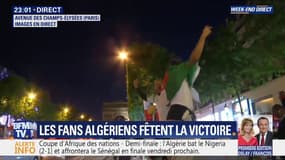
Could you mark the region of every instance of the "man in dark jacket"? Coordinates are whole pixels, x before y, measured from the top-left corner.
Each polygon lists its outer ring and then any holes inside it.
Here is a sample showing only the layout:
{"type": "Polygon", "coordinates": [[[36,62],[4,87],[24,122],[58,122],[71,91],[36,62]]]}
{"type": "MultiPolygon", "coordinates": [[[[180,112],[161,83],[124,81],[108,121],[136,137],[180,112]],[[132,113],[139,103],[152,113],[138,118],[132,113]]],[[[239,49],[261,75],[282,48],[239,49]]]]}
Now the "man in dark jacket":
{"type": "Polygon", "coordinates": [[[277,138],[280,139],[285,139],[285,109],[284,107],[280,107],[278,111],[278,115],[280,120],[279,123],[279,125],[277,133],[277,138]]]}
{"type": "Polygon", "coordinates": [[[269,122],[268,118],[264,117],[260,117],[257,122],[259,130],[259,132],[256,136],[256,137],[258,140],[258,145],[267,146],[272,146],[272,142],[273,134],[272,132],[268,130],[269,126],[269,122]]]}

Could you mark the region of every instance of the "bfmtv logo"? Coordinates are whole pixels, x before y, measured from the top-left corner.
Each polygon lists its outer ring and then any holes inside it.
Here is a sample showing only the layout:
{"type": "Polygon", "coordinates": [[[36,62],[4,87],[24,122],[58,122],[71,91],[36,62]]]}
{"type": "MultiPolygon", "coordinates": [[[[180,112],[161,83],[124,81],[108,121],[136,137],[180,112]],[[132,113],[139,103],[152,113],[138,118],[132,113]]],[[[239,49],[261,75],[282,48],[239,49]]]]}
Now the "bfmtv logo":
{"type": "Polygon", "coordinates": [[[14,138],[17,139],[29,139],[33,138],[37,129],[37,124],[35,122],[23,121],[19,121],[17,122],[18,121],[14,122],[14,138]]]}

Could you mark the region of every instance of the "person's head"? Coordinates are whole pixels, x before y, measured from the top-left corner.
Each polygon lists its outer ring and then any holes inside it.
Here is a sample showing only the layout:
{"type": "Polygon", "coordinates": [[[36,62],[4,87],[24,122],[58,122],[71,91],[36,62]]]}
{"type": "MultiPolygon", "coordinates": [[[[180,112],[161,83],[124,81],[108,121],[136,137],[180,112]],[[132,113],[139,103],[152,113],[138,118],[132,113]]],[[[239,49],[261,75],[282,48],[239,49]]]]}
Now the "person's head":
{"type": "Polygon", "coordinates": [[[244,118],[242,121],[241,125],[241,129],[240,133],[241,135],[250,134],[252,135],[254,133],[253,128],[253,121],[249,118],[244,118]]]}
{"type": "Polygon", "coordinates": [[[279,113],[281,119],[284,115],[285,117],[285,107],[281,107],[283,108],[280,108],[279,113]]]}
{"type": "Polygon", "coordinates": [[[171,57],[170,64],[171,65],[178,65],[182,63],[183,62],[181,58],[177,57],[173,57],[172,59],[171,57]]]}
{"type": "Polygon", "coordinates": [[[162,85],[162,81],[159,79],[157,79],[154,81],[154,85],[155,93],[160,93],[162,85]]]}
{"type": "Polygon", "coordinates": [[[285,91],[280,91],[279,94],[280,98],[281,98],[285,97],[285,91]]]}
{"type": "Polygon", "coordinates": [[[120,115],[118,116],[116,116],[114,120],[115,121],[126,121],[127,120],[124,116],[120,115]]]}
{"type": "Polygon", "coordinates": [[[281,91],[279,93],[279,97],[280,101],[284,107],[285,105],[285,91],[281,91]]]}
{"type": "Polygon", "coordinates": [[[279,104],[275,104],[272,109],[273,115],[274,115],[279,118],[283,117],[283,116],[285,113],[285,107],[284,107],[279,104]]]}
{"type": "Polygon", "coordinates": [[[264,117],[260,117],[257,122],[259,129],[260,133],[264,134],[265,133],[268,131],[269,126],[269,122],[268,118],[264,117]]]}

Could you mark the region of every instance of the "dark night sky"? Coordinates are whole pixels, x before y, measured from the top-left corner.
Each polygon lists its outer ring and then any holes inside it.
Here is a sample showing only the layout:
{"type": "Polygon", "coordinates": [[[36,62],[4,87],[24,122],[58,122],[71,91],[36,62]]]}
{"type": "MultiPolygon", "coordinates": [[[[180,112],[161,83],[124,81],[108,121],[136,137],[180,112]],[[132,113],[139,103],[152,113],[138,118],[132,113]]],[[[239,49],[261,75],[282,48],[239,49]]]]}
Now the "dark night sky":
{"type": "Polygon", "coordinates": [[[24,1],[9,1],[10,4],[1,4],[0,31],[1,29],[1,46],[7,49],[0,51],[0,65],[5,66],[38,85],[49,92],[54,102],[59,103],[69,103],[78,108],[83,112],[88,112],[93,114],[95,118],[100,119],[102,112],[102,102],[109,101],[126,101],[125,88],[124,69],[118,61],[114,60],[116,49],[124,46],[126,47],[133,42],[150,42],[158,44],[177,54],[179,56],[185,59],[193,48],[202,30],[204,25],[209,24],[217,28],[225,24],[225,20],[229,15],[230,4],[241,4],[236,1],[224,0],[215,1],[209,0],[162,1],[107,1],[98,1],[94,0],[86,1],[81,0],[75,1],[68,0],[64,1],[30,1],[30,3],[24,3],[24,1]],[[101,14],[101,22],[63,22],[59,23],[58,28],[51,29],[35,28],[30,29],[26,28],[14,29],[12,26],[11,7],[14,5],[56,5],[63,6],[65,14],[101,14]]]}

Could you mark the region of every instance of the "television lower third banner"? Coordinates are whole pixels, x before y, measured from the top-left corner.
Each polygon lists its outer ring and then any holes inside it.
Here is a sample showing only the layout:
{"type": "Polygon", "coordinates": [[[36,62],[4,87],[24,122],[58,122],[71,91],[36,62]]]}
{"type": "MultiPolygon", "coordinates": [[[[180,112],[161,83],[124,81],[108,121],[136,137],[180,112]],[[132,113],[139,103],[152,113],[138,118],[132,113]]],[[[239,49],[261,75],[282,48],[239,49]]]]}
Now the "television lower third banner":
{"type": "Polygon", "coordinates": [[[278,156],[284,156],[285,154],[284,148],[285,144],[285,140],[273,140],[273,155],[278,156]]]}
{"type": "Polygon", "coordinates": [[[18,122],[14,122],[14,138],[19,139],[28,139],[32,138],[33,134],[37,133],[37,138],[41,138],[45,139],[50,138],[75,139],[80,138],[111,139],[130,139],[134,138],[139,139],[184,139],[188,138],[192,139],[196,138],[209,139],[237,139],[237,129],[236,122],[232,121],[222,122],[208,122],[188,121],[190,122],[182,121],[171,121],[157,122],[153,121],[149,122],[129,122],[131,121],[125,122],[107,122],[103,121],[87,122],[81,122],[77,121],[73,122],[32,122],[20,121],[18,122]]]}
{"type": "Polygon", "coordinates": [[[13,131],[14,138],[0,140],[0,155],[39,155],[50,156],[54,155],[71,156],[131,156],[135,155],[146,156],[202,156],[210,155],[215,156],[235,156],[239,155],[246,156],[260,156],[285,155],[285,152],[281,149],[285,144],[285,140],[273,140],[273,146],[262,146],[258,145],[250,146],[244,146],[238,144],[238,130],[236,121],[213,121],[209,122],[205,121],[174,121],[126,122],[112,121],[108,122],[104,121],[84,122],[79,121],[73,122],[45,122],[15,121],[13,131]]]}

